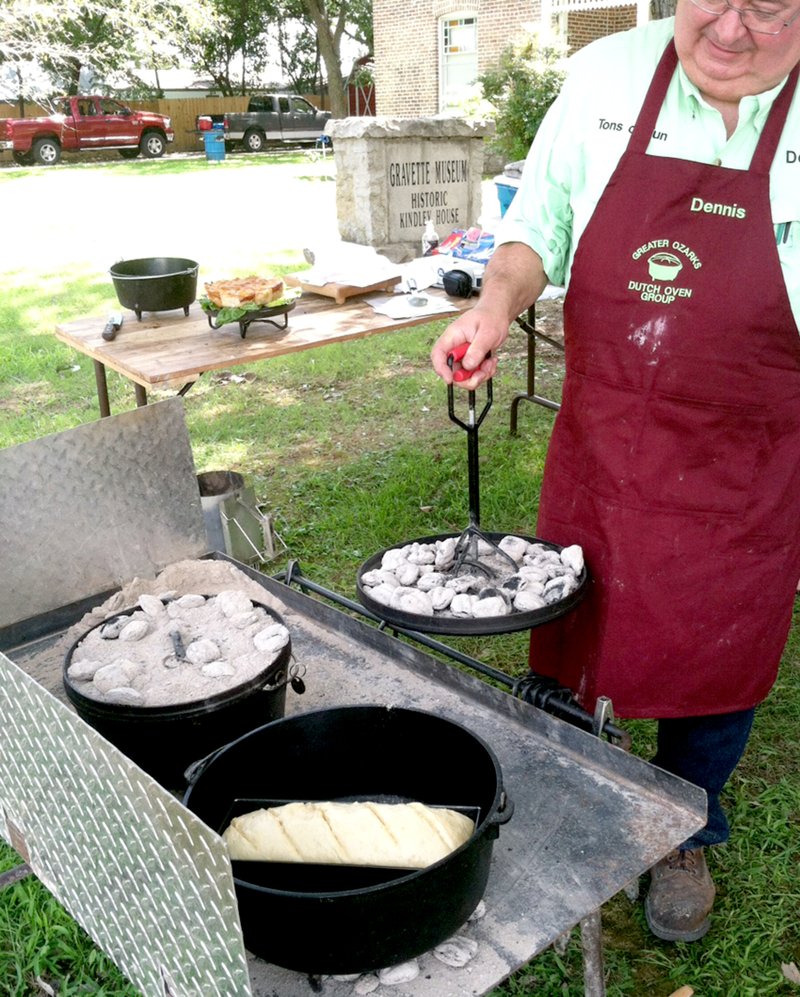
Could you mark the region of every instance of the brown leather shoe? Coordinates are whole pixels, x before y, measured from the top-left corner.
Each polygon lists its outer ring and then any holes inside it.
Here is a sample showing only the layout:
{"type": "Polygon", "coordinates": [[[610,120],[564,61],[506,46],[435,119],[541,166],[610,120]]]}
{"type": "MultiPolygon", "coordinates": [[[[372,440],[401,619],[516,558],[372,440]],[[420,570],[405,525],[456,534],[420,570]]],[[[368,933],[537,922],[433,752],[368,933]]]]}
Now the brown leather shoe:
{"type": "Polygon", "coordinates": [[[654,866],[650,871],[651,877],[649,891],[645,901],[645,914],[649,928],[655,936],[667,941],[695,941],[704,936],[710,928],[709,914],[712,908],[716,890],[707,867],[703,848],[684,850],[676,849],[654,866]]]}

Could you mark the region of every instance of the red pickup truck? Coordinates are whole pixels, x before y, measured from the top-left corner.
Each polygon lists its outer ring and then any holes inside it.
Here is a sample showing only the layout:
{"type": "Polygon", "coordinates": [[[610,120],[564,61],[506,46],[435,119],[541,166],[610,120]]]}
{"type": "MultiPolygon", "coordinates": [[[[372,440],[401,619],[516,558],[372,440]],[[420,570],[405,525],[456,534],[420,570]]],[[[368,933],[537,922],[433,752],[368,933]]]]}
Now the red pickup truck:
{"type": "Polygon", "coordinates": [[[54,113],[48,117],[0,119],[0,150],[10,150],[15,161],[23,165],[35,163],[51,165],[59,162],[62,151],[80,152],[98,149],[117,149],[124,158],[134,158],[141,154],[151,159],[163,156],[168,143],[174,141],[174,132],[169,117],[152,112],[133,110],[114,99],[98,96],[74,96],[57,99],[54,113]]]}

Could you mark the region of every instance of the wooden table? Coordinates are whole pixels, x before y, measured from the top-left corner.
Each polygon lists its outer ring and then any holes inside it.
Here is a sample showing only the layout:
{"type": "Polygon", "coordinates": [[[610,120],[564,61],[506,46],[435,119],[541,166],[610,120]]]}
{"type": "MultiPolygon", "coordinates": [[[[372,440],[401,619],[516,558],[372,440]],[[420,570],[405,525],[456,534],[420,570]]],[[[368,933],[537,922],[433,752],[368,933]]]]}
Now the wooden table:
{"type": "MultiPolygon", "coordinates": [[[[450,301],[453,313],[394,320],[378,313],[362,298],[353,298],[340,305],[325,297],[305,294],[288,314],[288,326],[283,330],[263,321],[250,324],[243,338],[238,323],[232,323],[215,330],[210,327],[207,316],[196,302],[192,305],[188,317],[180,311],[147,315],[139,322],[132,312],[125,312],[125,321],[113,341],[101,338],[106,318],[100,314],[57,325],[55,334],[58,339],[93,359],[100,416],[110,416],[106,369],[113,369],[133,382],[137,406],[147,405],[147,390],[156,387],[172,387],[184,395],[204,372],[228,368],[332,343],[337,343],[423,324],[442,318],[453,318],[470,307],[473,299],[447,299],[443,291],[431,289],[429,295],[450,301]]],[[[278,315],[275,320],[281,324],[284,318],[278,315]]]]}

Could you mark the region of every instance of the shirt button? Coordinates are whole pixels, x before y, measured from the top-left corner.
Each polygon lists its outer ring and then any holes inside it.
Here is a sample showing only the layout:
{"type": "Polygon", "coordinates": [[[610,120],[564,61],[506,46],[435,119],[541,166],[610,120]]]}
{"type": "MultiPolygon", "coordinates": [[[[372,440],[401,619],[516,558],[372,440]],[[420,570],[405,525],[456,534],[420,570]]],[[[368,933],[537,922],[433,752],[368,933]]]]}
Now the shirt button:
{"type": "Polygon", "coordinates": [[[713,165],[718,167],[722,165],[722,162],[720,158],[718,158],[713,161],[713,165]]]}

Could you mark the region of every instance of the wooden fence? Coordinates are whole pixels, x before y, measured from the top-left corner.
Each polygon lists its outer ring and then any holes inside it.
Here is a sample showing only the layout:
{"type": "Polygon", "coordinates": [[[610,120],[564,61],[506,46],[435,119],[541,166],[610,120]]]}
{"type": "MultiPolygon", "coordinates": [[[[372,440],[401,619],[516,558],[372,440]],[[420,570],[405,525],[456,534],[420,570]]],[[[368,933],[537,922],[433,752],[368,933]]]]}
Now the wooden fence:
{"type": "MultiPolygon", "coordinates": [[[[169,150],[179,152],[198,151],[202,149],[195,127],[196,117],[201,114],[216,114],[243,111],[247,108],[249,96],[235,96],[231,97],[208,97],[159,99],[143,101],[123,101],[133,109],[147,110],[170,116],[175,134],[174,142],[169,150]]],[[[0,102],[0,117],[19,117],[19,106],[15,103],[0,102]]],[[[36,104],[25,104],[25,118],[49,114],[48,110],[36,104]]],[[[326,99],[311,95],[304,98],[317,107],[324,109],[327,105],[326,99]]]]}

